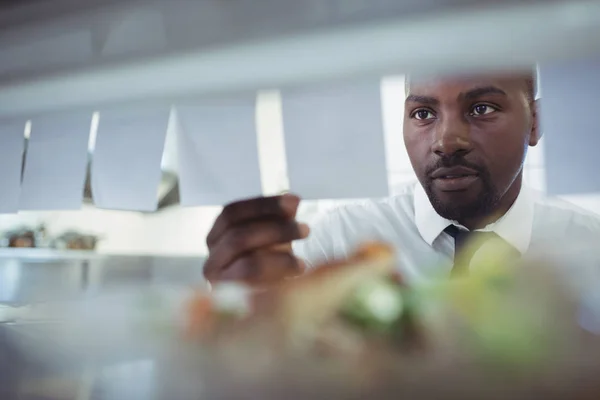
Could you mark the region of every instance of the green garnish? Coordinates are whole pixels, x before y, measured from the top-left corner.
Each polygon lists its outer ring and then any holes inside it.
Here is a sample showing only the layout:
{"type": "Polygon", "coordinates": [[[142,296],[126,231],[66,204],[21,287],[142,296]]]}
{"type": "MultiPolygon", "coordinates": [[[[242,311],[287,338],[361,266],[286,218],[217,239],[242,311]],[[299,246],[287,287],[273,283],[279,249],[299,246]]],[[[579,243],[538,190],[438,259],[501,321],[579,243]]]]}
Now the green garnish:
{"type": "Polygon", "coordinates": [[[342,311],[342,316],[349,321],[358,325],[365,329],[380,332],[386,332],[392,330],[402,315],[404,308],[404,303],[401,288],[397,285],[389,281],[380,279],[366,282],[357,289],[342,311]]]}

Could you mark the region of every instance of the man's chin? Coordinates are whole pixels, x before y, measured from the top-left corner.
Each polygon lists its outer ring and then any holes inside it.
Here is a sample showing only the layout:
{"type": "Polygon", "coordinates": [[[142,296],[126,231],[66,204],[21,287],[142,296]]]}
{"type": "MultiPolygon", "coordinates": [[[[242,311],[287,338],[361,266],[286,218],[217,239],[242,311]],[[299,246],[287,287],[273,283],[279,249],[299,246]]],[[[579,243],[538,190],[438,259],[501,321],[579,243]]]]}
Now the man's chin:
{"type": "Polygon", "coordinates": [[[487,197],[480,191],[456,191],[448,192],[433,190],[429,197],[432,205],[436,212],[445,219],[456,221],[478,217],[485,213],[488,209],[485,199],[487,197]]]}

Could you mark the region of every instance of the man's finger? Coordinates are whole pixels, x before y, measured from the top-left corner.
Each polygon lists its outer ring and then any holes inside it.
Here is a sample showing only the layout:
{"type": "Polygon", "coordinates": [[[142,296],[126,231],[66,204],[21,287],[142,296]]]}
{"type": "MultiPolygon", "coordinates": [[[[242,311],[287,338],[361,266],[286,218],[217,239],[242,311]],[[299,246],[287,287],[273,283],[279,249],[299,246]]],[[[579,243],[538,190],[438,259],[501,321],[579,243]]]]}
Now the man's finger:
{"type": "Polygon", "coordinates": [[[293,251],[292,244],[291,242],[287,242],[289,243],[278,244],[271,247],[267,250],[274,251],[287,252],[291,253],[293,251]]]}
{"type": "Polygon", "coordinates": [[[309,230],[307,224],[300,224],[292,220],[270,220],[266,221],[257,221],[234,227],[230,229],[222,235],[217,243],[211,249],[209,258],[205,264],[205,274],[210,275],[219,270],[224,269],[236,259],[245,253],[260,249],[266,249],[276,245],[290,242],[298,239],[302,239],[308,236],[309,230]]]}
{"type": "Polygon", "coordinates": [[[216,220],[212,228],[207,237],[207,244],[209,248],[215,244],[225,231],[234,226],[248,221],[265,218],[278,217],[288,219],[294,219],[300,201],[300,197],[290,194],[286,194],[281,196],[267,197],[263,197],[236,202],[230,204],[226,206],[216,220]]]}
{"type": "Polygon", "coordinates": [[[304,264],[290,253],[278,252],[254,252],[236,260],[220,274],[219,279],[225,281],[241,281],[252,284],[269,284],[281,282],[283,279],[301,275],[303,272],[304,264]]]}

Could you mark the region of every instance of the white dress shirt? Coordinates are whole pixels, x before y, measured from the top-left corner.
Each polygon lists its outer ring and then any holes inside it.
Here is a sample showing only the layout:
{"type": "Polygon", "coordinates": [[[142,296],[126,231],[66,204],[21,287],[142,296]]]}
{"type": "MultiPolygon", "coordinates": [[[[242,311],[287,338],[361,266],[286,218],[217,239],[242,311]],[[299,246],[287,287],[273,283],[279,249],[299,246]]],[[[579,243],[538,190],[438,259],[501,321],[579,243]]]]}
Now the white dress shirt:
{"type": "MultiPolygon", "coordinates": [[[[323,215],[311,228],[311,234],[307,239],[293,243],[295,255],[306,261],[310,267],[336,259],[345,259],[362,243],[369,241],[382,241],[393,245],[397,254],[398,268],[408,281],[413,281],[448,275],[452,267],[454,252],[454,239],[443,231],[447,226],[458,223],[443,218],[436,213],[419,183],[404,186],[398,195],[380,200],[369,200],[339,207],[323,215]]],[[[600,240],[600,217],[562,200],[547,198],[523,186],[517,200],[505,215],[482,230],[494,232],[524,254],[535,249],[543,249],[548,246],[561,246],[567,237],[575,241],[600,240]]]]}

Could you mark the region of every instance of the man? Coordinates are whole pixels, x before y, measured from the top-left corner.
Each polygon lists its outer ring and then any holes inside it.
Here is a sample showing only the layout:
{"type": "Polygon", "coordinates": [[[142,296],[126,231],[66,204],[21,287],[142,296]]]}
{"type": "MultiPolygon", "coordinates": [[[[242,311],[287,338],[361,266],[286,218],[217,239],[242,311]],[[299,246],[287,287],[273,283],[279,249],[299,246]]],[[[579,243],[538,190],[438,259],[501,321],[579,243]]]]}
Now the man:
{"type": "Polygon", "coordinates": [[[434,79],[427,81],[408,81],[404,114],[404,135],[406,148],[419,183],[406,186],[401,194],[387,199],[345,206],[330,213],[310,229],[294,220],[299,201],[298,197],[290,195],[241,201],[225,207],[207,238],[210,253],[205,265],[205,276],[212,282],[222,280],[244,280],[252,282],[272,282],[302,273],[305,268],[348,256],[360,243],[373,240],[388,242],[397,249],[399,270],[410,280],[450,274],[453,267],[453,257],[467,236],[483,232],[501,239],[519,255],[548,245],[559,244],[566,237],[576,240],[589,240],[600,235],[600,223],[597,218],[568,204],[540,198],[523,185],[523,163],[529,146],[536,146],[541,136],[535,94],[535,72],[518,72],[434,79]]]}

